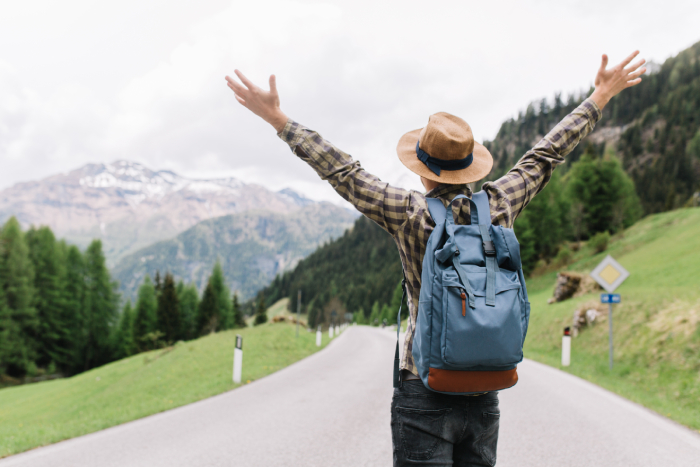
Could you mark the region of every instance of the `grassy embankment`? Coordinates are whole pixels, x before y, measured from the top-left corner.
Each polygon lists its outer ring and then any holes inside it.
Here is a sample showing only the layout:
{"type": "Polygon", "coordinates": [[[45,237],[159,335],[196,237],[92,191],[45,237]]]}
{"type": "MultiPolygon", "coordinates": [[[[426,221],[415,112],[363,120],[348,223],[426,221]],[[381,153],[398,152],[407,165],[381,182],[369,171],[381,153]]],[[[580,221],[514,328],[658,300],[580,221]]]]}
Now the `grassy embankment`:
{"type": "MultiPolygon", "coordinates": [[[[596,255],[586,246],[577,252],[567,270],[588,273],[609,253],[632,274],[616,292],[622,295],[622,303],[614,307],[615,366],[611,372],[608,368],[608,323],[606,318],[583,330],[572,342],[572,365],[562,370],[584,378],[700,432],[700,209],[691,208],[650,216],[613,238],[607,251],[596,255]]],[[[574,311],[586,301],[600,301],[597,292],[548,306],[547,301],[552,295],[556,274],[552,272],[527,281],[533,309],[525,349],[526,357],[560,368],[562,331],[564,327],[572,325],[574,311]]]]}
{"type": "MultiPolygon", "coordinates": [[[[297,340],[294,325],[279,323],[222,332],[187,342],[181,342],[170,348],[139,354],[69,378],[8,388],[0,390],[0,457],[96,431],[200,400],[236,388],[232,381],[232,357],[236,333],[244,337],[243,384],[263,377],[289,365],[319,350],[315,343],[315,334],[302,329],[297,340]]],[[[324,334],[323,347],[330,341],[324,334]]]]}

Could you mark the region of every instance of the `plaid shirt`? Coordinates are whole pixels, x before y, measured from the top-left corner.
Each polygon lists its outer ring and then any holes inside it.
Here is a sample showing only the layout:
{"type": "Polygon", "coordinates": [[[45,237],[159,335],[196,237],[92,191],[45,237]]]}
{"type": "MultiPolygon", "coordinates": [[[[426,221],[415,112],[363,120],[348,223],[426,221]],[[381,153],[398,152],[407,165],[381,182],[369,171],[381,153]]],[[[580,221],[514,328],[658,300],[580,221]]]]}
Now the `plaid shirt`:
{"type": "MultiPolygon", "coordinates": [[[[319,134],[290,119],[278,136],[287,143],[295,154],[308,164],[346,200],[351,203],[362,213],[388,232],[396,241],[407,282],[409,314],[405,341],[400,366],[417,375],[412,356],[412,345],[421,285],[422,264],[428,239],[435,226],[428,210],[426,197],[439,198],[445,206],[459,193],[471,197],[472,191],[468,184],[441,185],[425,194],[391,186],[363,169],[360,163],[322,138],[319,134]]],[[[512,228],[515,220],[532,198],[543,189],[550,179],[554,169],[594,127],[602,113],[593,100],[587,99],[521,158],[507,174],[495,181],[485,183],[482,188],[488,194],[492,219],[492,224],[512,228]]],[[[460,198],[452,207],[457,224],[470,224],[470,203],[460,198]]]]}

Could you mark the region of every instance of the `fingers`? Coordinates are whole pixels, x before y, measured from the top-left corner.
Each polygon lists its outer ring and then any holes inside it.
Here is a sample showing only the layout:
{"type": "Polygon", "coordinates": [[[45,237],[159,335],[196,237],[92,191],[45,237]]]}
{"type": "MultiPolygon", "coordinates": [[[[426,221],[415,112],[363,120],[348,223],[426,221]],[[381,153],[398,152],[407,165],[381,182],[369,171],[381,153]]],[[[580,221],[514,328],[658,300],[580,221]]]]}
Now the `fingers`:
{"type": "Polygon", "coordinates": [[[627,80],[628,81],[633,80],[639,77],[645,73],[646,72],[646,68],[642,68],[632,73],[629,73],[626,78],[627,80]]]}
{"type": "Polygon", "coordinates": [[[227,76],[226,78],[228,86],[236,93],[241,96],[245,96],[248,91],[248,90],[236,81],[233,79],[227,76]]]}
{"type": "Polygon", "coordinates": [[[234,70],[235,73],[244,85],[250,90],[252,90],[256,88],[256,86],[249,80],[238,70],[234,70]]]}
{"type": "Polygon", "coordinates": [[[634,64],[624,69],[625,73],[629,73],[637,69],[641,66],[646,63],[646,60],[645,59],[641,59],[634,64]]]}
{"type": "Polygon", "coordinates": [[[269,80],[270,92],[274,94],[277,94],[276,82],[276,78],[274,74],[270,76],[269,80]]]}
{"type": "Polygon", "coordinates": [[[637,78],[637,79],[627,82],[626,87],[627,88],[634,86],[640,83],[641,83],[642,79],[641,78],[637,78]]]}
{"type": "Polygon", "coordinates": [[[623,68],[627,66],[639,53],[639,51],[637,50],[633,52],[633,53],[620,63],[621,68],[623,68]]]}
{"type": "Polygon", "coordinates": [[[246,104],[245,100],[240,97],[237,95],[235,95],[236,100],[242,105],[247,107],[246,104]]]}
{"type": "Polygon", "coordinates": [[[607,54],[603,54],[602,57],[600,71],[602,72],[606,70],[608,62],[608,58],[607,54]]]}

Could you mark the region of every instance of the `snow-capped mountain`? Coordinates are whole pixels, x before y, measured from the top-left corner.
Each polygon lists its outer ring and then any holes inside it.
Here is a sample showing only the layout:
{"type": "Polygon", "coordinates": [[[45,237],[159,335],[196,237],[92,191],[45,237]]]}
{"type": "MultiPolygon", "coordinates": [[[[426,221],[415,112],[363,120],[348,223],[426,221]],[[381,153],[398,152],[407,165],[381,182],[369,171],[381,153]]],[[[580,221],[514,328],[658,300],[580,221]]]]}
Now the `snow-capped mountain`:
{"type": "Polygon", "coordinates": [[[101,238],[110,265],[128,253],[160,240],[171,238],[205,219],[253,210],[264,210],[281,213],[289,213],[314,202],[289,189],[273,192],[259,185],[247,184],[233,178],[211,179],[191,179],[166,170],[154,171],[139,163],[128,161],[118,161],[111,164],[89,164],[68,173],[52,176],[42,180],[17,184],[0,192],[0,223],[14,214],[23,225],[49,225],[56,235],[84,247],[94,238],[101,238]]]}
{"type": "Polygon", "coordinates": [[[171,171],[153,171],[139,163],[128,161],[118,161],[112,164],[90,165],[85,167],[87,174],[81,177],[78,182],[82,186],[92,188],[115,188],[123,190],[126,199],[132,204],[136,205],[147,199],[161,199],[169,194],[182,190],[187,190],[195,193],[210,192],[237,194],[239,189],[245,187],[243,183],[234,178],[213,179],[205,180],[189,179],[178,175],[171,171]],[[95,173],[91,172],[94,166],[95,173]]]}

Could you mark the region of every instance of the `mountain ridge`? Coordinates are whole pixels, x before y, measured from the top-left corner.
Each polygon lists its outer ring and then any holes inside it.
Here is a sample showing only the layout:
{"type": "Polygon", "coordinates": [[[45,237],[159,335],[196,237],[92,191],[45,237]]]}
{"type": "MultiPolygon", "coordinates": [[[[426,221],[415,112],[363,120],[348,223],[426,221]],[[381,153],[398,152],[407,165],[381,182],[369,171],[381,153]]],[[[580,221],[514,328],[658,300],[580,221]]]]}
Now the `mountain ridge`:
{"type": "Polygon", "coordinates": [[[308,204],[296,211],[286,214],[264,210],[255,210],[204,220],[171,239],[161,241],[140,249],[122,258],[112,269],[112,277],[119,281],[121,291],[126,298],[133,298],[146,273],[153,277],[156,271],[173,273],[176,278],[193,283],[202,291],[217,259],[221,263],[229,289],[238,293],[242,300],[248,299],[278,275],[296,266],[298,262],[326,242],[332,241],[352,226],[358,214],[326,202],[308,204]]]}
{"type": "Polygon", "coordinates": [[[0,191],[0,223],[14,215],[25,228],[31,225],[49,225],[57,235],[83,248],[94,238],[101,238],[109,264],[113,265],[126,255],[155,242],[173,237],[203,220],[256,209],[282,213],[293,212],[315,202],[288,188],[275,192],[255,184],[247,184],[235,178],[204,179],[188,178],[169,170],[152,170],[140,163],[120,159],[110,164],[88,164],[66,173],[58,174],[39,180],[19,183],[0,191]]]}

